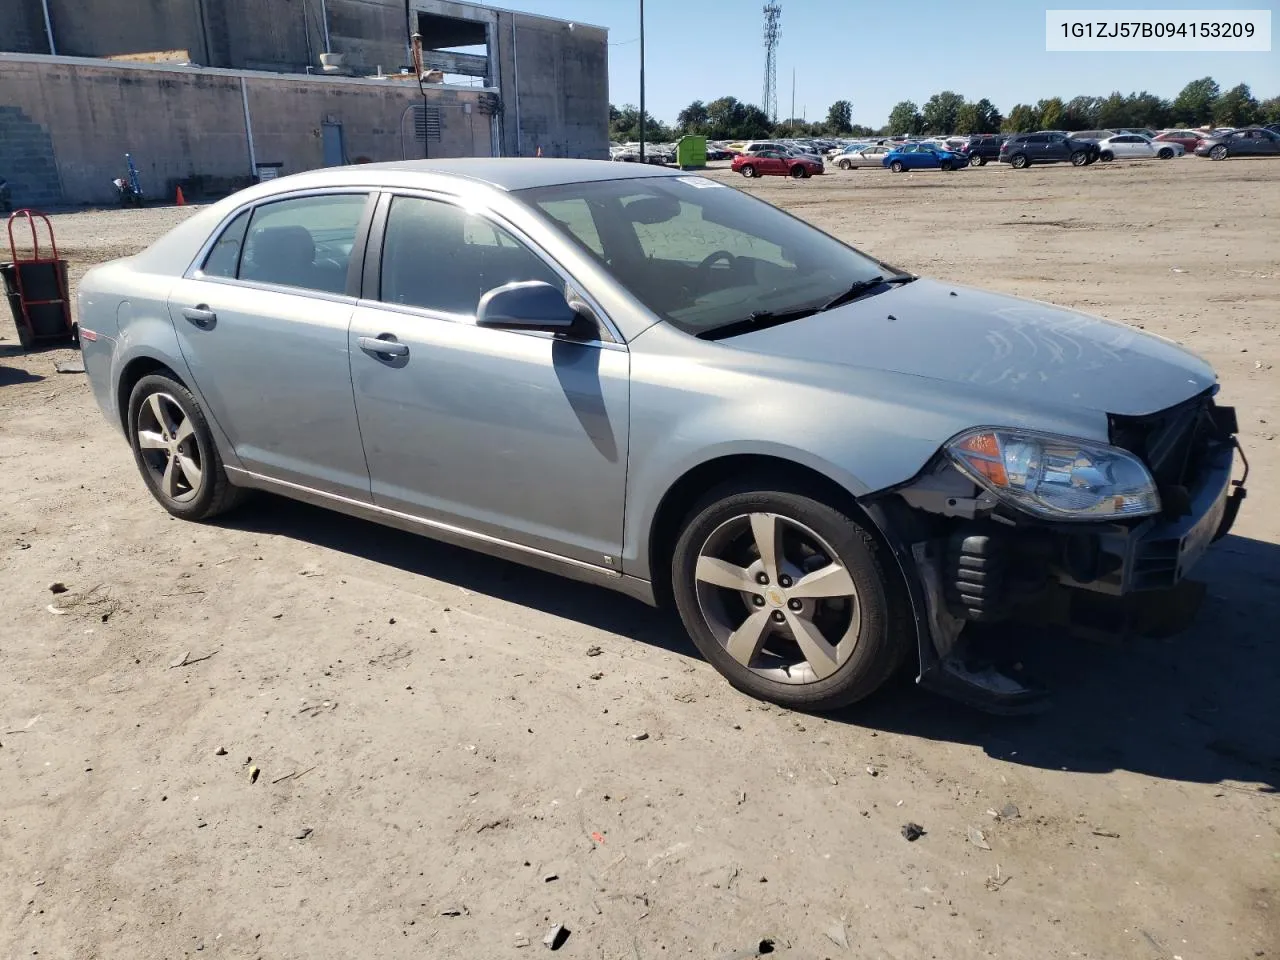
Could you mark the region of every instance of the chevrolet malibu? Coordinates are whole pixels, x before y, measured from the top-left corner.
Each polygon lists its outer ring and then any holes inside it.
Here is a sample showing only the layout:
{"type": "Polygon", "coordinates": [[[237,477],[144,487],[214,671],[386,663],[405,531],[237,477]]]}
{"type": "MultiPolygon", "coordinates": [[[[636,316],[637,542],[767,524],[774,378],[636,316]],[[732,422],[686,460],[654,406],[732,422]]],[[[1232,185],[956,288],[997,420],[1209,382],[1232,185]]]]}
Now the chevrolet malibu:
{"type": "Polygon", "coordinates": [[[1084,314],[915,276],[873,258],[762,201],[711,179],[637,166],[572,160],[485,159],[364,165],[311,172],[260,184],[200,211],[144,252],[91,270],[79,288],[82,347],[91,387],[106,417],[126,434],[145,487],[171,515],[200,522],[234,507],[250,489],[270,491],[674,606],[698,649],[737,689],[793,708],[828,709],[866,697],[909,661],[922,684],[994,710],[1023,709],[1039,692],[974,658],[971,635],[987,622],[1047,622],[1050,613],[1172,592],[1212,541],[1229,530],[1244,492],[1234,475],[1236,421],[1208,365],[1170,342],[1084,314]]]}

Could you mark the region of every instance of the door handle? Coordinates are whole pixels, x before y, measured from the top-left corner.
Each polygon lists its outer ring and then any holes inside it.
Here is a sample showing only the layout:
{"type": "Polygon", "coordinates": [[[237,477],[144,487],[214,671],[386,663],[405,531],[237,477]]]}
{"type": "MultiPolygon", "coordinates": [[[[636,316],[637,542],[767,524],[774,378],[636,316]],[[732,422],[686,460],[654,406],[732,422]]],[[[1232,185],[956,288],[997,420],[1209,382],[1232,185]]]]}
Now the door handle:
{"type": "Polygon", "coordinates": [[[211,329],[217,321],[216,313],[208,308],[207,304],[201,304],[195,307],[187,307],[182,309],[183,316],[194,325],[203,329],[211,329]]]}
{"type": "Polygon", "coordinates": [[[381,359],[392,357],[406,357],[409,353],[409,345],[397,342],[391,334],[383,334],[378,337],[372,337],[362,336],[358,338],[358,345],[364,351],[381,359]]]}

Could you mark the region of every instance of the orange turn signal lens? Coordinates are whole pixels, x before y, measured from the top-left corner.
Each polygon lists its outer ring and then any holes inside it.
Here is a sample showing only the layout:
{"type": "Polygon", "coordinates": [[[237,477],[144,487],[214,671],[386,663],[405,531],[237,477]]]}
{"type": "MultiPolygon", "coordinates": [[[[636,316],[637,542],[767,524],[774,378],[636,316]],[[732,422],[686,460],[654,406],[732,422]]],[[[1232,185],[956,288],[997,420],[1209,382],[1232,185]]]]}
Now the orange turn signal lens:
{"type": "Polygon", "coordinates": [[[994,486],[1002,488],[1008,486],[1008,479],[998,438],[992,433],[972,434],[962,440],[955,449],[967,466],[994,486]]]}

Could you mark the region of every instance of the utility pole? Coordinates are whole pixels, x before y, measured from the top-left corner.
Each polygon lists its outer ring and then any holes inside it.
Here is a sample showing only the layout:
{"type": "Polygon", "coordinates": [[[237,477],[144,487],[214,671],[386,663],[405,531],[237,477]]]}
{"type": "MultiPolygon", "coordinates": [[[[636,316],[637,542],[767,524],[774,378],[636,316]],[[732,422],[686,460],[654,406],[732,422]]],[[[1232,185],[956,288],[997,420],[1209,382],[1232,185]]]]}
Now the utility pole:
{"type": "Polygon", "coordinates": [[[640,29],[639,34],[640,58],[640,103],[639,108],[640,112],[639,127],[639,150],[640,162],[645,162],[645,147],[646,129],[645,118],[646,114],[645,97],[645,52],[644,29],[644,0],[639,0],[640,29]]]}
{"type": "Polygon", "coordinates": [[[796,75],[795,70],[793,66],[793,77],[791,103],[791,108],[789,116],[789,128],[791,133],[794,134],[795,95],[795,79],[796,75]]]}

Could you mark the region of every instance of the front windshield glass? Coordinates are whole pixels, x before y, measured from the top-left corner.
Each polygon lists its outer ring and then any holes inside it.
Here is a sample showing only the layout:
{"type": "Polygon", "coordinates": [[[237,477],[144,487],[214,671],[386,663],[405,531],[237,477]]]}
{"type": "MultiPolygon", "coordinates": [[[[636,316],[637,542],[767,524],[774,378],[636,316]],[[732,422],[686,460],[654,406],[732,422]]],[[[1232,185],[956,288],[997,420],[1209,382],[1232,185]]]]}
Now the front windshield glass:
{"type": "Polygon", "coordinates": [[[756,317],[780,317],[819,309],[858,282],[899,273],[768,204],[703,176],[603,180],[523,190],[518,195],[604,266],[634,296],[657,315],[686,332],[697,335],[756,317]]]}

